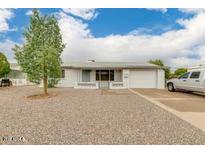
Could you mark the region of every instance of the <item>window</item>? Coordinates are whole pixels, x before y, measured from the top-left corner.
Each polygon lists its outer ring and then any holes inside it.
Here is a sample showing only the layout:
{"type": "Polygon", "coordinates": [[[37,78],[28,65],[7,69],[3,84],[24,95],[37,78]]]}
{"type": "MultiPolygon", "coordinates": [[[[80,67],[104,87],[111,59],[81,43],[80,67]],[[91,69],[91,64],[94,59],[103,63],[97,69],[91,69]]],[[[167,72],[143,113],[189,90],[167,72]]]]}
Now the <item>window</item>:
{"type": "Polygon", "coordinates": [[[100,79],[100,71],[98,70],[96,70],[96,81],[99,81],[100,79]]]}
{"type": "Polygon", "coordinates": [[[109,81],[109,70],[101,70],[101,81],[109,81]]]}
{"type": "Polygon", "coordinates": [[[65,70],[61,70],[61,78],[65,78],[65,70]]]}
{"type": "Polygon", "coordinates": [[[110,70],[110,81],[114,81],[114,70],[110,70]]]}
{"type": "Polygon", "coordinates": [[[179,79],[187,79],[190,73],[191,72],[188,72],[184,74],[179,77],[179,79]]]}
{"type": "Polygon", "coordinates": [[[190,75],[190,79],[198,79],[200,75],[200,72],[192,72],[191,77],[190,75]]]}
{"type": "Polygon", "coordinates": [[[96,81],[114,81],[114,70],[96,70],[96,81]]]}

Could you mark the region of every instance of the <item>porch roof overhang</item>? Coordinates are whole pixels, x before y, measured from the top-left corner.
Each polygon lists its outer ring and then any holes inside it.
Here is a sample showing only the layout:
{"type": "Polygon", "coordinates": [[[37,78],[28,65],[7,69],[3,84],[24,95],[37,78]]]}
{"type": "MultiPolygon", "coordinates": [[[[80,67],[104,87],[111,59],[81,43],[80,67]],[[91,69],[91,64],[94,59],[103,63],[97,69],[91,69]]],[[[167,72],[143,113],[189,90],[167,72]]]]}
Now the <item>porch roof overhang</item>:
{"type": "Polygon", "coordinates": [[[144,63],[130,62],[84,62],[86,63],[78,62],[73,62],[71,63],[65,63],[60,67],[65,68],[70,68],[87,69],[133,69],[137,68],[144,69],[142,68],[149,69],[161,69],[165,68],[157,65],[156,65],[148,63],[144,63]]]}

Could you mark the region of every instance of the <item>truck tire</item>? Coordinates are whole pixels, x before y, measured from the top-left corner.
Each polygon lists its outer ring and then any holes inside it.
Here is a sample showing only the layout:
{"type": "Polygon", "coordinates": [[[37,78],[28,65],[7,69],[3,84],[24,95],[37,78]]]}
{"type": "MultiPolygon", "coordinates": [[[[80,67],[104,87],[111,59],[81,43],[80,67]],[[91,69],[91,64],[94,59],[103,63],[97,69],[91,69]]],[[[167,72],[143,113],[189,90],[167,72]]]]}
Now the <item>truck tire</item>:
{"type": "Polygon", "coordinates": [[[167,85],[168,91],[172,92],[176,91],[175,90],[173,83],[168,83],[167,85]]]}

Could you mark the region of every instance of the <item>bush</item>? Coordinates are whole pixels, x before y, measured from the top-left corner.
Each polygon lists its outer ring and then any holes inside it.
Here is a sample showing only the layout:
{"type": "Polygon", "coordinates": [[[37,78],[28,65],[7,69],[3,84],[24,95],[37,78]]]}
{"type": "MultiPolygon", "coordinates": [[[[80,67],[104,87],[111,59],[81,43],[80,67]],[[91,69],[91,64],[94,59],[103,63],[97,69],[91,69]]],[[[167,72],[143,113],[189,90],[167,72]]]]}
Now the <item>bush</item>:
{"type": "Polygon", "coordinates": [[[10,65],[6,57],[3,53],[0,52],[0,78],[2,78],[6,77],[7,73],[8,75],[10,71],[10,65]]]}
{"type": "Polygon", "coordinates": [[[48,88],[54,88],[57,83],[58,83],[59,79],[54,78],[50,78],[49,80],[48,78],[48,88]]]}

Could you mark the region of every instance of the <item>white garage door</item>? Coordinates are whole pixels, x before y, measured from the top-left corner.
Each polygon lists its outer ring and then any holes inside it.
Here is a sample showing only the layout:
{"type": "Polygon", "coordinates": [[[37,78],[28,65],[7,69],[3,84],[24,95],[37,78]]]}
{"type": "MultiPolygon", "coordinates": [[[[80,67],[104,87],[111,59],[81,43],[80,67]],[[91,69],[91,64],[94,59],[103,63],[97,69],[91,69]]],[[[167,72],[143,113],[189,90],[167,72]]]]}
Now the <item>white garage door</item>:
{"type": "Polygon", "coordinates": [[[156,88],[157,82],[157,74],[156,70],[130,70],[130,88],[156,88]]]}

